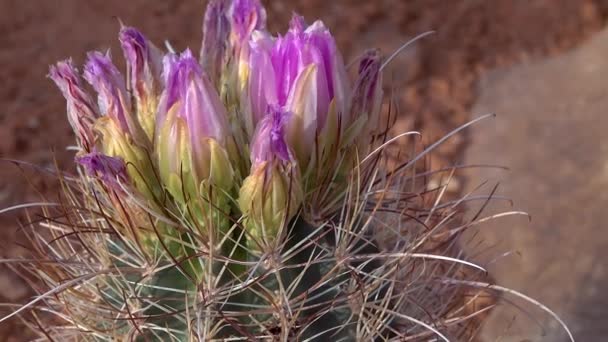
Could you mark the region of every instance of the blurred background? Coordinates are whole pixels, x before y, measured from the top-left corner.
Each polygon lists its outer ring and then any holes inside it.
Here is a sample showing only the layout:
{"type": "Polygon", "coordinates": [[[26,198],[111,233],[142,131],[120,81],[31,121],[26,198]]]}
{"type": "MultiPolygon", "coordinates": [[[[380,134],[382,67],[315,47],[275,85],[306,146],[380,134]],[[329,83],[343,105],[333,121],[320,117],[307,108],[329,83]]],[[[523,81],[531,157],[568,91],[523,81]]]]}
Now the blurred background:
{"type": "MultiPolygon", "coordinates": [[[[436,33],[411,46],[390,64],[384,80],[400,114],[394,131],[419,130],[428,144],[483,113],[496,112],[499,116],[455,137],[439,148],[429,161],[432,166],[487,163],[509,166],[510,172],[477,169],[457,177],[448,188],[453,196],[461,195],[486,181],[500,184],[499,193],[513,199],[516,207],[530,213],[533,219],[496,220],[483,226],[475,236],[477,243],[463,242],[470,255],[487,263],[490,257],[512,252],[490,263],[490,270],[499,283],[531,295],[552,308],[564,318],[580,341],[608,341],[608,294],[608,274],[603,262],[608,254],[608,236],[604,223],[608,217],[608,144],[604,138],[608,123],[604,109],[608,107],[608,32],[603,32],[608,16],[608,1],[596,0],[331,0],[263,0],[268,12],[270,32],[284,31],[294,10],[311,22],[320,17],[333,32],[347,63],[369,47],[379,47],[386,56],[417,35],[433,29],[436,33]]],[[[178,50],[200,48],[202,16],[206,1],[125,0],[0,0],[0,157],[23,160],[38,165],[71,170],[73,154],[65,149],[74,138],[65,116],[65,100],[46,76],[49,64],[70,57],[80,66],[88,50],[110,48],[119,64],[121,53],[117,42],[118,19],[141,30],[159,46],[167,39],[178,50]]],[[[541,315],[500,308],[493,313],[479,336],[504,336],[503,341],[560,341],[557,325],[541,315]]],[[[40,200],[40,195],[56,200],[58,189],[53,179],[6,162],[0,164],[0,208],[40,200]]],[[[7,213],[0,215],[1,258],[28,255],[18,226],[26,220],[19,214],[7,213]]],[[[32,295],[25,284],[7,267],[0,265],[0,302],[24,302],[32,295]]],[[[17,319],[0,325],[0,341],[28,340],[17,319]]]]}

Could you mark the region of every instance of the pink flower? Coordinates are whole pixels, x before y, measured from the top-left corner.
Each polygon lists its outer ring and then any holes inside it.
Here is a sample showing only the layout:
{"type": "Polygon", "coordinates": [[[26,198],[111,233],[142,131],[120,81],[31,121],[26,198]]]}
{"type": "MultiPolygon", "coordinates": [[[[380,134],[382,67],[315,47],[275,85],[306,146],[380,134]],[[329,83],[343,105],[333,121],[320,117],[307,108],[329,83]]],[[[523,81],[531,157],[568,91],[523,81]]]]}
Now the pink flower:
{"type": "Polygon", "coordinates": [[[291,113],[287,126],[287,139],[290,145],[295,151],[298,160],[303,167],[307,165],[318,140],[317,137],[322,133],[329,115],[336,115],[344,126],[351,122],[347,110],[349,91],[345,66],[334,39],[322,22],[318,21],[307,27],[302,17],[294,16],[291,22],[289,30],[285,36],[274,38],[262,33],[254,36],[251,42],[251,53],[249,61],[250,70],[248,91],[249,101],[244,120],[250,123],[249,127],[255,127],[262,118],[269,113],[269,107],[279,107],[282,111],[291,113]]]}
{"type": "Polygon", "coordinates": [[[157,126],[158,135],[156,142],[161,176],[169,186],[175,197],[184,192],[180,184],[173,184],[171,180],[186,178],[190,183],[185,185],[190,194],[197,194],[202,181],[211,182],[228,191],[232,186],[232,167],[225,147],[230,134],[226,111],[215,89],[197,61],[192,55],[189,49],[178,56],[169,54],[164,61],[164,74],[166,87],[160,99],[157,126]]]}

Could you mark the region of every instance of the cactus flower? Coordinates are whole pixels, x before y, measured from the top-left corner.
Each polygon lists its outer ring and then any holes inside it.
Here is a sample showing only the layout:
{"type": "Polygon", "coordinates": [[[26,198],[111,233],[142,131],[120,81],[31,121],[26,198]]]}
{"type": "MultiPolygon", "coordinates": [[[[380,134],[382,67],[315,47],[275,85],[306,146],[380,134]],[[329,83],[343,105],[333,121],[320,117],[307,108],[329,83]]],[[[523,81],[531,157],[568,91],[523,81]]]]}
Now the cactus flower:
{"type": "MultiPolygon", "coordinates": [[[[285,111],[292,113],[288,121],[286,131],[286,139],[294,151],[299,164],[304,172],[309,165],[315,150],[321,151],[325,146],[317,146],[317,137],[326,134],[337,136],[338,132],[325,132],[324,128],[329,118],[347,126],[350,122],[347,110],[349,91],[344,63],[333,38],[326,27],[319,20],[307,28],[302,17],[294,16],[290,24],[290,28],[285,36],[274,38],[262,33],[254,34],[251,44],[249,87],[248,91],[250,100],[246,105],[244,121],[250,123],[249,128],[254,127],[267,113],[269,106],[279,106],[285,111]]],[[[335,130],[337,125],[332,125],[335,130]]]]}
{"type": "Polygon", "coordinates": [[[208,0],[200,58],[195,59],[189,49],[180,54],[162,52],[134,28],[121,26],[119,38],[127,65],[125,80],[106,53],[89,52],[83,75],[97,93],[97,104],[86,92],[70,59],[51,67],[49,77],[57,84],[67,101],[68,116],[82,149],[76,158],[81,176],[59,181],[64,192],[59,203],[38,202],[9,208],[42,206],[41,228],[49,232],[32,231],[33,255],[20,261],[30,282],[40,283],[37,297],[0,320],[17,316],[51,340],[147,341],[236,340],[324,341],[429,340],[457,338],[468,328],[467,317],[476,317],[489,306],[470,313],[462,296],[454,296],[454,291],[475,296],[505,290],[479,281],[481,267],[454,257],[452,248],[447,254],[411,253],[415,249],[432,253],[437,245],[478,221],[445,224],[446,220],[462,210],[451,203],[438,202],[437,193],[408,175],[428,151],[386,170],[393,160],[384,148],[392,141],[388,129],[378,129],[382,98],[382,60],[377,50],[370,50],[360,59],[357,79],[351,84],[334,38],[320,20],[308,26],[300,16],[294,16],[286,33],[275,37],[266,32],[266,13],[259,0],[208,0]],[[59,315],[48,328],[38,323],[37,311],[59,315]],[[409,297],[426,304],[424,308],[402,305],[409,297]],[[413,265],[415,272],[402,273],[403,265],[413,265]],[[468,292],[478,286],[480,293],[468,292]],[[461,270],[473,266],[472,273],[461,270]]]}
{"type": "Polygon", "coordinates": [[[58,63],[50,68],[49,76],[61,90],[67,102],[67,108],[68,120],[78,138],[78,142],[83,148],[87,152],[93,149],[95,144],[93,130],[93,125],[95,120],[99,115],[95,105],[90,97],[84,89],[79,75],[71,60],[67,60],[58,63]]]}
{"type": "Polygon", "coordinates": [[[245,225],[254,240],[250,245],[254,249],[272,244],[280,234],[283,223],[288,223],[296,214],[302,199],[300,184],[293,154],[285,139],[284,128],[289,114],[276,109],[272,113],[263,118],[258,126],[253,139],[251,149],[251,160],[252,166],[250,175],[244,181],[239,194],[239,206],[246,219],[245,225]]]}
{"type": "Polygon", "coordinates": [[[221,197],[233,188],[233,171],[226,147],[230,134],[226,111],[210,81],[190,51],[187,50],[179,56],[169,54],[164,61],[164,71],[166,87],[160,99],[157,127],[158,131],[156,147],[159,162],[160,176],[170,193],[182,202],[208,195],[209,187],[214,185],[216,194],[221,197]]]}
{"type": "Polygon", "coordinates": [[[136,112],[139,123],[145,132],[150,142],[153,138],[157,103],[161,88],[162,57],[162,53],[138,31],[131,27],[123,27],[119,34],[119,38],[123,51],[129,72],[130,88],[136,101],[136,112]]]}

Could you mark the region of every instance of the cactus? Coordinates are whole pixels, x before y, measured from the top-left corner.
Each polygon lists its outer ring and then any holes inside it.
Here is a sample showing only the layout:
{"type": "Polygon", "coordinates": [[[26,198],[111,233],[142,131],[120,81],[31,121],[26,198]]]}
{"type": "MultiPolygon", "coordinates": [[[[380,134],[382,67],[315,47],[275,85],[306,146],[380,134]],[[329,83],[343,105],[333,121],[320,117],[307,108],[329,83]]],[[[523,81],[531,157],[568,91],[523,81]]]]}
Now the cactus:
{"type": "Polygon", "coordinates": [[[44,338],[101,341],[146,340],[173,341],[216,340],[344,341],[457,339],[472,334],[478,317],[492,306],[471,309],[470,302],[483,295],[495,295],[493,287],[482,285],[486,275],[483,268],[461,258],[457,238],[468,227],[482,219],[462,222],[463,201],[443,201],[446,182],[434,189],[427,188],[426,179],[452,170],[421,172],[419,163],[436,145],[391,166],[387,148],[399,138],[417,134],[412,131],[390,139],[388,121],[381,116],[383,59],[376,49],[361,55],[356,80],[352,82],[329,30],[319,21],[309,26],[295,15],[285,36],[272,37],[265,29],[266,12],[257,0],[212,0],[208,6],[200,61],[188,50],[180,54],[161,51],[134,28],[122,27],[119,36],[128,67],[126,80],[112,63],[110,53],[90,52],[83,74],[98,95],[95,102],[70,59],[51,67],[50,77],[66,96],[69,120],[77,136],[79,175],[58,177],[63,189],[58,205],[43,205],[44,219],[37,223],[48,231],[32,230],[31,239],[36,257],[19,264],[40,296],[4,319],[30,311],[30,319],[23,318],[44,338]],[[41,323],[40,313],[52,314],[51,323],[41,323]]]}

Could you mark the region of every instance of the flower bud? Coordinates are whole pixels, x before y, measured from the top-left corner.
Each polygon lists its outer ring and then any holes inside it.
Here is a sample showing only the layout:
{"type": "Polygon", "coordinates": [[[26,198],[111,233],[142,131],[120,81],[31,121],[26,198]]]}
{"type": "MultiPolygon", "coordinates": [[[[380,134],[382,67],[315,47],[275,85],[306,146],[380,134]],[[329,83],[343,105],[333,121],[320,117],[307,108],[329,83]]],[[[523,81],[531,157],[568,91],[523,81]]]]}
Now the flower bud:
{"type": "MultiPolygon", "coordinates": [[[[155,255],[158,251],[158,240],[159,236],[154,231],[147,226],[149,223],[149,213],[136,201],[125,200],[135,194],[131,192],[132,180],[129,176],[127,170],[127,166],[122,158],[118,157],[113,157],[97,152],[92,152],[75,157],[75,161],[83,167],[87,175],[98,179],[108,192],[109,198],[114,208],[121,208],[112,214],[121,218],[116,222],[129,222],[128,226],[123,224],[117,224],[113,226],[117,233],[121,235],[121,239],[125,239],[129,241],[136,241],[144,250],[148,255],[155,255]]],[[[165,245],[172,249],[173,255],[180,255],[180,249],[174,247],[175,237],[171,238],[166,238],[164,234],[169,235],[175,231],[167,229],[163,223],[157,223],[158,229],[162,229],[162,236],[165,245]]],[[[153,208],[157,209],[153,206],[147,209],[153,208]]]]}
{"type": "Polygon", "coordinates": [[[122,27],[119,34],[119,38],[123,51],[129,72],[130,87],[136,100],[136,108],[137,118],[147,137],[150,141],[154,138],[155,117],[158,101],[161,89],[162,53],[138,31],[131,27],[122,27]]]}
{"type": "Polygon", "coordinates": [[[263,33],[253,36],[250,44],[251,50],[249,61],[248,87],[243,90],[243,99],[241,104],[242,114],[240,119],[250,141],[257,125],[267,113],[269,106],[273,105],[279,107],[277,87],[277,78],[272,59],[273,38],[263,33]]]}
{"type": "Polygon", "coordinates": [[[359,74],[355,84],[353,94],[351,106],[351,115],[358,121],[362,121],[365,123],[363,132],[356,132],[356,135],[362,135],[366,138],[372,133],[377,130],[379,121],[383,95],[382,85],[381,60],[379,51],[374,49],[366,52],[362,58],[359,67],[359,74]]]}
{"type": "Polygon", "coordinates": [[[230,34],[229,38],[230,44],[229,50],[226,59],[227,68],[223,77],[223,83],[228,86],[222,91],[227,93],[225,97],[230,101],[235,102],[240,101],[242,96],[241,92],[245,89],[249,75],[249,70],[248,63],[250,51],[249,42],[254,31],[259,30],[265,30],[266,22],[266,12],[259,0],[233,0],[227,14],[230,25],[230,34]]]}
{"type": "Polygon", "coordinates": [[[254,30],[264,30],[266,26],[266,11],[259,0],[233,0],[231,5],[229,14],[231,27],[231,33],[230,35],[232,44],[239,47],[246,44],[254,30]]]}
{"type": "Polygon", "coordinates": [[[120,183],[126,183],[128,180],[128,176],[126,170],[126,166],[123,160],[117,157],[111,157],[97,152],[93,152],[76,157],[76,162],[82,165],[89,175],[100,178],[99,179],[107,186],[116,190],[120,189],[120,183]]]}
{"type": "Polygon", "coordinates": [[[67,102],[67,108],[68,120],[78,138],[79,145],[86,151],[91,151],[94,147],[95,143],[93,131],[93,125],[95,120],[98,116],[96,106],[90,97],[84,89],[80,78],[77,71],[73,65],[71,60],[67,60],[58,63],[50,68],[49,76],[61,90],[67,102]]]}
{"type": "Polygon", "coordinates": [[[215,86],[219,89],[221,78],[221,73],[223,70],[228,46],[230,30],[230,24],[227,14],[229,5],[227,0],[210,0],[207,6],[203,23],[203,38],[200,56],[200,61],[202,66],[215,86]]]}
{"type": "Polygon", "coordinates": [[[159,163],[160,175],[168,190],[175,198],[186,204],[190,198],[195,200],[201,196],[208,197],[212,186],[215,195],[223,198],[232,189],[234,173],[226,148],[230,135],[226,111],[210,81],[190,51],[187,50],[179,56],[166,56],[164,63],[165,67],[166,87],[161,97],[159,108],[157,142],[156,146],[159,163]]]}
{"type": "Polygon", "coordinates": [[[127,166],[127,172],[131,181],[138,190],[148,199],[153,200],[159,198],[160,190],[149,150],[137,144],[131,139],[129,135],[124,133],[119,125],[108,116],[99,118],[95,124],[95,130],[99,132],[103,138],[103,154],[124,160],[127,166]]]}
{"type": "MultiPolygon", "coordinates": [[[[345,67],[332,36],[320,20],[307,28],[302,17],[294,16],[286,35],[275,39],[267,35],[256,35],[251,42],[249,89],[249,102],[244,113],[244,122],[251,122],[253,127],[265,115],[268,106],[277,106],[292,114],[287,126],[286,139],[295,152],[299,164],[302,170],[306,170],[311,164],[314,151],[323,151],[324,146],[318,146],[318,136],[323,135],[328,116],[332,116],[343,125],[351,122],[346,112],[348,93],[348,87],[345,67]]],[[[329,132],[336,137],[338,132],[329,132]]]]}
{"type": "MultiPolygon", "coordinates": [[[[220,90],[221,98],[225,101],[230,117],[230,123],[233,129],[235,141],[242,146],[246,146],[253,134],[255,126],[250,122],[244,122],[239,114],[248,102],[247,84],[250,70],[249,64],[250,48],[249,42],[253,34],[265,30],[266,12],[259,0],[231,0],[227,13],[229,24],[229,45],[225,57],[220,90]]],[[[246,154],[240,156],[239,161],[241,172],[246,172],[248,168],[246,154]]]]}
{"type": "Polygon", "coordinates": [[[284,163],[291,163],[295,162],[294,157],[290,149],[285,140],[284,127],[290,114],[283,112],[278,108],[270,108],[271,112],[266,116],[259,125],[252,141],[251,150],[251,157],[252,169],[256,169],[261,165],[266,162],[277,160],[284,163]]]}
{"type": "Polygon", "coordinates": [[[84,78],[88,81],[98,94],[98,102],[101,114],[111,118],[125,134],[127,134],[137,143],[145,146],[149,146],[149,141],[146,136],[136,117],[132,112],[131,102],[126,90],[124,79],[121,74],[112,62],[109,52],[105,54],[95,51],[88,54],[84,70],[84,78]]]}
{"type": "Polygon", "coordinates": [[[271,245],[278,240],[284,224],[288,223],[295,215],[300,206],[302,199],[301,185],[293,155],[284,138],[284,130],[285,120],[289,114],[276,110],[261,120],[252,140],[251,154],[252,170],[250,175],[245,180],[240,190],[239,197],[239,206],[245,217],[245,226],[253,239],[249,245],[254,251],[271,245]]]}
{"type": "Polygon", "coordinates": [[[157,184],[154,169],[149,151],[150,147],[150,142],[137,120],[132,112],[130,99],[127,94],[124,80],[120,73],[112,63],[109,54],[102,54],[98,52],[88,53],[88,59],[85,65],[84,77],[98,93],[98,102],[100,111],[103,116],[96,121],[94,128],[102,134],[102,147],[103,153],[109,156],[122,158],[127,165],[127,172],[138,190],[148,198],[153,199],[157,197],[159,188],[157,184]]]}

